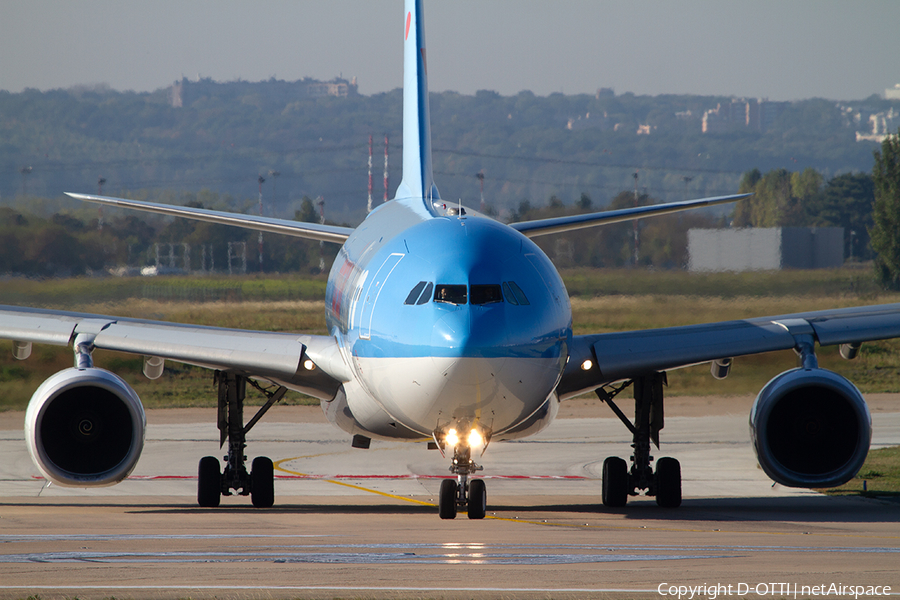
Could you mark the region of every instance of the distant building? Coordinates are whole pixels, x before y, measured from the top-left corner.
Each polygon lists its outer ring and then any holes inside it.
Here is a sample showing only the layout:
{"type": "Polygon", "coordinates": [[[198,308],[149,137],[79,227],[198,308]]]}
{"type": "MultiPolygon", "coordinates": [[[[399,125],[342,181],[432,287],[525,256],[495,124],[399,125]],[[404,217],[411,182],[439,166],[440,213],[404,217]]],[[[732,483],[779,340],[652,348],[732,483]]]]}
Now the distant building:
{"type": "Polygon", "coordinates": [[[877,113],[870,115],[868,120],[870,127],[866,133],[856,131],[856,142],[867,141],[873,141],[881,144],[891,133],[894,129],[894,121],[900,117],[900,113],[894,111],[893,106],[889,111],[877,113]]]}
{"type": "Polygon", "coordinates": [[[324,82],[308,78],[291,82],[274,79],[253,83],[243,81],[217,82],[209,78],[198,79],[194,81],[184,78],[173,83],[169,90],[169,101],[172,107],[188,106],[197,100],[206,97],[217,97],[221,98],[238,97],[250,93],[262,93],[266,102],[282,105],[302,99],[329,96],[344,97],[358,94],[358,88],[355,77],[350,80],[339,78],[324,82]]]}
{"type": "Polygon", "coordinates": [[[701,129],[703,133],[722,133],[747,129],[758,131],[766,131],[789,104],[785,102],[772,102],[760,99],[733,99],[731,103],[725,104],[719,103],[716,108],[707,110],[703,115],[701,129]]]}
{"type": "Polygon", "coordinates": [[[781,228],[704,229],[692,229],[688,231],[689,271],[696,272],[748,271],[761,270],[836,268],[842,266],[844,261],[844,228],[785,227],[781,228]]]}
{"type": "Polygon", "coordinates": [[[595,129],[606,130],[610,128],[609,119],[606,112],[601,115],[593,115],[589,112],[584,115],[580,115],[568,119],[566,128],[570,130],[595,129]]]}
{"type": "Polygon", "coordinates": [[[892,100],[900,100],[900,82],[893,87],[894,88],[889,88],[885,90],[885,99],[892,100]]]}

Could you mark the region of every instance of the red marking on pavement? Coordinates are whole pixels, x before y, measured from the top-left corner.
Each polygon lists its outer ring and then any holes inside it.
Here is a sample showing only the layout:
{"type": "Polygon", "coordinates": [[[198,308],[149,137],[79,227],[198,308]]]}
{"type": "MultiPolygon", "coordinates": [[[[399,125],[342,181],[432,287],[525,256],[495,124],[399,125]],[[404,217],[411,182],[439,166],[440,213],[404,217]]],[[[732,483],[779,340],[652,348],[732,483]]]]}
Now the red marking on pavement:
{"type": "MultiPolygon", "coordinates": [[[[452,479],[456,477],[449,475],[428,475],[406,474],[404,475],[275,475],[275,479],[296,480],[319,480],[334,479],[339,480],[343,479],[352,480],[400,480],[407,479],[411,480],[424,479],[452,479]]],[[[482,479],[540,480],[588,480],[589,478],[583,476],[567,475],[485,475],[482,479]]],[[[197,475],[134,475],[128,477],[127,480],[143,481],[148,480],[197,480],[197,475]]],[[[45,480],[42,476],[33,475],[32,480],[45,480]]]]}

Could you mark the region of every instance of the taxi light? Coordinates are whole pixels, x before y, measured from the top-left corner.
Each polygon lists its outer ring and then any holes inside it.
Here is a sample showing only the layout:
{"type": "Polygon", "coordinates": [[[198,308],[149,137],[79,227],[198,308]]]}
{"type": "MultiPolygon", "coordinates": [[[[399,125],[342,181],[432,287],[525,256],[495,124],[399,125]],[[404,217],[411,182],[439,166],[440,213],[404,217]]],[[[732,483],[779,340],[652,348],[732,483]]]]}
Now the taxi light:
{"type": "Polygon", "coordinates": [[[585,371],[586,371],[590,370],[593,366],[592,360],[588,359],[581,364],[581,369],[585,371]]]}
{"type": "Polygon", "coordinates": [[[304,368],[309,371],[311,371],[315,369],[315,365],[312,360],[308,359],[306,359],[303,363],[304,368]]]}
{"type": "Polygon", "coordinates": [[[447,431],[445,437],[445,441],[448,445],[452,447],[456,447],[459,442],[459,437],[457,431],[452,428],[447,431]]]}

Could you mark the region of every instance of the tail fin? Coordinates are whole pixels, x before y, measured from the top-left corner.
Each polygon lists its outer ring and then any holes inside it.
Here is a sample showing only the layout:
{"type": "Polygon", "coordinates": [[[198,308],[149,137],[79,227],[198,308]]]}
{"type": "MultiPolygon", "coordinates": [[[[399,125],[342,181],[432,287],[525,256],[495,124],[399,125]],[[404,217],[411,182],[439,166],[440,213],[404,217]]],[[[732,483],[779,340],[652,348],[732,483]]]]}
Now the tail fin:
{"type": "Polygon", "coordinates": [[[430,121],[427,79],[427,64],[425,44],[423,0],[406,0],[404,20],[404,69],[403,92],[403,145],[402,180],[394,198],[420,198],[426,201],[426,206],[430,211],[432,201],[440,198],[433,180],[430,121]]]}

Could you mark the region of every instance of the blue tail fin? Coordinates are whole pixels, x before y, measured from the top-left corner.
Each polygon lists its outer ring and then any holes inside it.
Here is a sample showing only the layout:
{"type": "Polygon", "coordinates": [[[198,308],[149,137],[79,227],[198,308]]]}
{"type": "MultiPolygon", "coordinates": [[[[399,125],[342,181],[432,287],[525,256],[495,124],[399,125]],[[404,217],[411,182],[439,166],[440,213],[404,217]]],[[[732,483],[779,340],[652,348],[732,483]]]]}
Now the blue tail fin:
{"type": "Polygon", "coordinates": [[[432,201],[439,199],[439,194],[433,180],[430,121],[427,79],[427,62],[425,46],[424,19],[422,0],[406,0],[404,19],[404,69],[403,92],[403,146],[402,179],[395,195],[395,199],[410,198],[423,199],[430,210],[432,201]]]}

